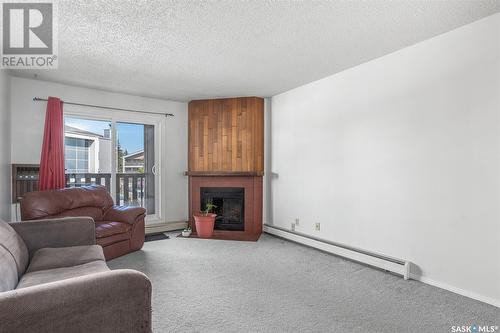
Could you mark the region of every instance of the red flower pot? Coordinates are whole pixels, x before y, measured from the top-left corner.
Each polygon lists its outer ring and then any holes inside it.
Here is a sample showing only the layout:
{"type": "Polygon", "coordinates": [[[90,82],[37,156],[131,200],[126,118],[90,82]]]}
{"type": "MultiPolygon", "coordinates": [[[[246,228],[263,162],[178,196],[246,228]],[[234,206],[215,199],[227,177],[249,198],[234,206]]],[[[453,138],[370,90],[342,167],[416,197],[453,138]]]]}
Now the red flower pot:
{"type": "Polygon", "coordinates": [[[201,215],[203,214],[194,214],[194,218],[195,222],[196,230],[198,237],[203,238],[211,238],[213,234],[214,226],[215,219],[217,215],[215,214],[201,215]]]}

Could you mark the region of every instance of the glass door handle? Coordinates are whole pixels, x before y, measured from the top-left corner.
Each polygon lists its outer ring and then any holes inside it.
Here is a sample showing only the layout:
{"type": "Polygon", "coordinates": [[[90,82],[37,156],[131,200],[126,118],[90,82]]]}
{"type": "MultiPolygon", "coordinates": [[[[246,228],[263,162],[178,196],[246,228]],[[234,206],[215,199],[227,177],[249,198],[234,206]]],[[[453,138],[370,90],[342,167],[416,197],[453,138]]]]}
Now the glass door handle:
{"type": "Polygon", "coordinates": [[[151,169],[152,174],[156,176],[156,165],[153,165],[151,169]]]}

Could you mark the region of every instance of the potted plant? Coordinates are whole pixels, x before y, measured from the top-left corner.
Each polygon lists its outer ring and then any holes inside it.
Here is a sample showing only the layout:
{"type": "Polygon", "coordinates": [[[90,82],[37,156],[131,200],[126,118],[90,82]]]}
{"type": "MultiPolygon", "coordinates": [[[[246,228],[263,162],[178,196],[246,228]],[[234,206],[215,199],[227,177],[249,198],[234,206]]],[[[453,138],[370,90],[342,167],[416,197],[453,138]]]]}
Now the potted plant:
{"type": "Polygon", "coordinates": [[[215,219],[217,215],[211,212],[213,209],[218,207],[211,202],[213,201],[208,201],[206,205],[204,210],[197,214],[194,214],[194,217],[197,235],[201,238],[211,238],[213,234],[215,219]]]}
{"type": "Polygon", "coordinates": [[[189,226],[187,226],[182,232],[182,236],[185,237],[189,237],[191,235],[192,231],[191,227],[189,226]]]}

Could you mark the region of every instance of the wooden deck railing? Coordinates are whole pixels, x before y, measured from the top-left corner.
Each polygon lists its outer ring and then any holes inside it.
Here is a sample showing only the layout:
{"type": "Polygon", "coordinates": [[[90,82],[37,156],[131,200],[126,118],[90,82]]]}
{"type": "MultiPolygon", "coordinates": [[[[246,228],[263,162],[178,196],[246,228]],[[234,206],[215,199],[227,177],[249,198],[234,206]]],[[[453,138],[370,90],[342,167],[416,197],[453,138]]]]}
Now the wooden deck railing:
{"type": "MultiPolygon", "coordinates": [[[[146,193],[145,189],[146,185],[145,177],[145,173],[118,173],[116,176],[116,192],[115,203],[118,205],[133,206],[141,206],[146,208],[146,193]]],[[[38,190],[39,165],[13,165],[12,178],[13,193],[12,202],[14,203],[19,202],[25,193],[38,190]]],[[[106,187],[109,192],[111,192],[111,173],[66,173],[66,187],[70,188],[91,185],[101,185],[106,187]]]]}
{"type": "Polygon", "coordinates": [[[130,206],[128,205],[145,207],[145,173],[118,173],[116,175],[117,179],[116,184],[116,204],[121,205],[130,206]]]}
{"type": "Polygon", "coordinates": [[[110,192],[111,186],[111,173],[66,173],[66,187],[78,187],[92,185],[101,185],[106,187],[110,192]]]}
{"type": "MultiPolygon", "coordinates": [[[[140,206],[144,207],[145,201],[145,173],[118,173],[116,176],[116,195],[115,202],[117,205],[132,206],[140,206]]],[[[66,175],[66,187],[78,187],[90,185],[101,185],[106,187],[111,193],[111,174],[107,173],[85,173],[79,174],[71,173],[66,175]]]]}

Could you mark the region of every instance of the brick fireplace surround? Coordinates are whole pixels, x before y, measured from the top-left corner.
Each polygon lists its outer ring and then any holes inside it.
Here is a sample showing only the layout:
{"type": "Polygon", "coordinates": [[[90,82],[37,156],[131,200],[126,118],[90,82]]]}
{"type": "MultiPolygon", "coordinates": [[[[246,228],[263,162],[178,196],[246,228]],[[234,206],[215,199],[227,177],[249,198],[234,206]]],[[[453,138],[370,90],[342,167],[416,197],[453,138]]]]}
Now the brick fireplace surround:
{"type": "Polygon", "coordinates": [[[254,241],[258,240],[262,231],[262,176],[229,176],[189,176],[189,182],[190,198],[189,203],[190,219],[190,223],[195,232],[195,228],[192,215],[200,211],[200,187],[241,187],[245,189],[244,204],[244,231],[214,230],[214,238],[219,239],[225,239],[254,241]]]}
{"type": "Polygon", "coordinates": [[[202,209],[200,188],[226,188],[231,187],[244,188],[244,231],[215,229],[213,238],[219,239],[257,241],[262,232],[263,192],[262,182],[264,159],[264,99],[256,97],[235,98],[190,101],[188,109],[189,117],[188,170],[186,174],[189,178],[189,199],[190,225],[193,230],[192,237],[197,237],[193,215],[202,209]]]}

